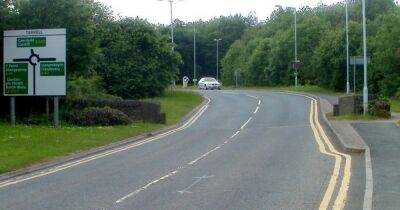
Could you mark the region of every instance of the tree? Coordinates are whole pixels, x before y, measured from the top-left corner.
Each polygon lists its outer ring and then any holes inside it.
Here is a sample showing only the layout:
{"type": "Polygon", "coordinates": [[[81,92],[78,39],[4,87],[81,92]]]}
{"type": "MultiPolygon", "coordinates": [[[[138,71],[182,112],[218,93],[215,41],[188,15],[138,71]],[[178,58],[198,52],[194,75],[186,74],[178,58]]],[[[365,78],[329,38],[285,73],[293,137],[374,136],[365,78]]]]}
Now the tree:
{"type": "MultiPolygon", "coordinates": [[[[176,50],[182,55],[183,64],[179,70],[179,79],[186,75],[193,79],[193,31],[195,25],[196,27],[197,41],[197,56],[196,61],[197,73],[197,77],[208,76],[216,76],[216,44],[213,40],[216,38],[221,38],[220,47],[219,45],[221,61],[231,44],[240,38],[245,32],[249,28],[256,25],[257,21],[254,15],[251,14],[246,17],[239,15],[217,17],[207,21],[202,21],[200,20],[195,22],[185,23],[179,20],[175,20],[174,24],[175,28],[175,36],[176,50]]],[[[169,36],[170,31],[169,27],[163,26],[159,26],[159,30],[165,35],[169,36]]]]}
{"type": "Polygon", "coordinates": [[[167,39],[156,31],[153,26],[141,19],[134,19],[126,18],[108,24],[106,34],[102,41],[102,48],[106,49],[104,52],[104,62],[97,72],[103,77],[106,89],[111,93],[126,98],[133,98],[152,97],[161,95],[172,80],[176,79],[176,75],[181,59],[178,53],[172,51],[167,39]]]}
{"type": "Polygon", "coordinates": [[[393,96],[398,91],[400,91],[400,28],[398,27],[400,23],[400,7],[395,10],[391,11],[386,14],[379,17],[374,24],[379,26],[375,37],[371,38],[372,57],[373,57],[372,67],[370,71],[371,88],[373,92],[379,92],[386,96],[393,96]]]}
{"type": "Polygon", "coordinates": [[[93,74],[98,60],[101,55],[98,46],[98,40],[95,32],[96,27],[94,21],[95,14],[93,9],[96,4],[93,0],[54,0],[50,1],[42,0],[23,0],[19,1],[16,1],[15,8],[18,12],[18,16],[12,24],[12,29],[46,28],[67,28],[67,50],[68,70],[69,74],[86,75],[93,74]]]}

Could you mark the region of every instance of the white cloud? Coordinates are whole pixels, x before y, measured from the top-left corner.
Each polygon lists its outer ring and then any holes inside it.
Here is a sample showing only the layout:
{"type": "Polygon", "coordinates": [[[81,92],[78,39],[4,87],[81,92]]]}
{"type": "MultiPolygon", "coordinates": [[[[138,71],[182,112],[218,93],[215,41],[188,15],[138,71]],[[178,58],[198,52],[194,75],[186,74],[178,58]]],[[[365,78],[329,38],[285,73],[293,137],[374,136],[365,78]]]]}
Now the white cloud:
{"type": "MultiPolygon", "coordinates": [[[[275,5],[292,6],[302,7],[303,6],[315,6],[319,3],[331,4],[340,1],[336,0],[272,0],[182,0],[184,1],[175,0],[173,8],[174,10],[174,18],[177,18],[186,22],[200,19],[207,20],[217,16],[235,14],[239,13],[245,15],[249,14],[251,12],[255,12],[259,19],[260,20],[265,20],[271,13],[275,9],[275,5]]],[[[115,13],[123,16],[136,17],[136,16],[147,19],[150,22],[168,24],[170,21],[170,11],[169,2],[166,0],[162,1],[156,0],[96,0],[112,7],[115,13]]]]}

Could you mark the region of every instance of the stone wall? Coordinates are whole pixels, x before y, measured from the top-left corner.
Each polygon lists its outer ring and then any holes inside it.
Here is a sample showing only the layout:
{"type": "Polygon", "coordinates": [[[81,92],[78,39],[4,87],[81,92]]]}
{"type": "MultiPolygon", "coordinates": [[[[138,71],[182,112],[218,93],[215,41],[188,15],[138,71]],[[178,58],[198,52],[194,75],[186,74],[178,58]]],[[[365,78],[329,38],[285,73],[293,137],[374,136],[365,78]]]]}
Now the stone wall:
{"type": "MultiPolygon", "coordinates": [[[[346,95],[344,96],[340,96],[338,102],[339,100],[339,103],[334,105],[334,116],[344,115],[357,114],[362,114],[363,112],[363,96],[361,95],[346,95]]],[[[369,95],[369,100],[374,100],[377,98],[376,95],[369,95]]]]}

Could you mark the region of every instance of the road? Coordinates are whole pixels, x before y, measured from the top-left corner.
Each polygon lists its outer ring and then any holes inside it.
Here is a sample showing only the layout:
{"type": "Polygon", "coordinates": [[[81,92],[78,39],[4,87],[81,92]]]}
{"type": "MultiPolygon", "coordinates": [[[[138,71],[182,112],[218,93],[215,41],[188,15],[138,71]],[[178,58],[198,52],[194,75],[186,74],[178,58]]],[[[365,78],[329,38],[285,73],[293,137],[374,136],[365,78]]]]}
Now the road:
{"type": "MultiPolygon", "coordinates": [[[[318,129],[318,124],[314,119],[315,108],[311,99],[300,96],[275,93],[240,91],[200,91],[211,101],[185,128],[168,135],[108,154],[99,156],[72,166],[63,167],[58,170],[45,172],[37,177],[29,177],[6,184],[0,185],[0,209],[182,209],[312,209],[341,208],[346,207],[347,192],[352,191],[350,181],[351,156],[334,151],[318,129]]],[[[362,206],[362,201],[357,197],[358,201],[357,208],[362,206]]]]}

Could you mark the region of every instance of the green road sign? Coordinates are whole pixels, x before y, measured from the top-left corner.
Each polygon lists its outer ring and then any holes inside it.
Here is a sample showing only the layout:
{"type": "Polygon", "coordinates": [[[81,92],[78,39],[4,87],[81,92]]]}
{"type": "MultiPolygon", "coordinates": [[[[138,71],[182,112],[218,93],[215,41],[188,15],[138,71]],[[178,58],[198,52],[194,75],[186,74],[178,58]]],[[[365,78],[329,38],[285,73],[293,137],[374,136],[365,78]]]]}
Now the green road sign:
{"type": "Polygon", "coordinates": [[[63,62],[41,62],[40,65],[40,76],[64,76],[65,74],[65,63],[63,62]]]}
{"type": "Polygon", "coordinates": [[[28,63],[6,63],[5,66],[4,84],[4,88],[5,94],[28,94],[28,63]]]}
{"type": "MultiPolygon", "coordinates": [[[[66,29],[59,28],[57,29],[40,29],[12,30],[4,31],[4,48],[3,67],[8,64],[9,77],[6,90],[6,79],[3,77],[3,94],[6,96],[66,96],[66,76],[67,72],[66,53],[66,29]],[[22,64],[20,65],[13,65],[15,64],[22,64]],[[17,72],[24,72],[23,74],[17,72]],[[27,64],[27,70],[25,69],[27,64]],[[18,71],[14,69],[19,69],[18,71]]],[[[5,68],[3,68],[3,75],[7,74],[5,68]]]]}
{"type": "Polygon", "coordinates": [[[22,38],[17,38],[17,47],[20,48],[37,47],[46,47],[46,37],[24,37],[22,38]]]}

